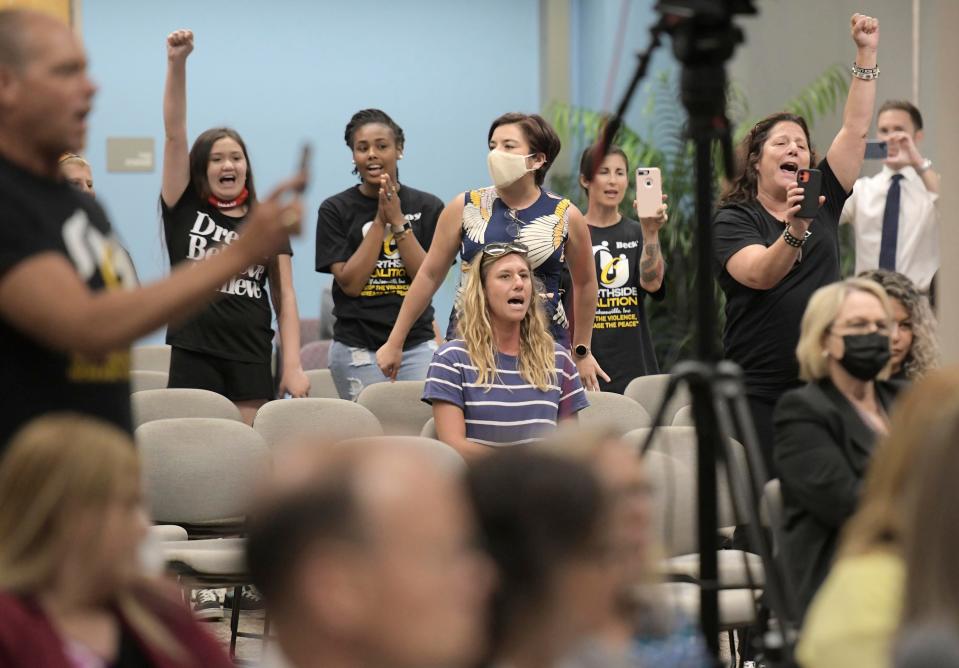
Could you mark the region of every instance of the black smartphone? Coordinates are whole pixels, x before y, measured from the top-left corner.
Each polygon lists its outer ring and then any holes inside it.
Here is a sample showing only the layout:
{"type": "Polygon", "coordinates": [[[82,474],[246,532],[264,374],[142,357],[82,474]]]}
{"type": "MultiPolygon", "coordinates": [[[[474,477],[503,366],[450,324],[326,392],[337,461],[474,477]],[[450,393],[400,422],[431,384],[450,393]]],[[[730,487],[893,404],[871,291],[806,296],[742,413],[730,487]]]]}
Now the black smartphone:
{"type": "Polygon", "coordinates": [[[888,156],[888,146],[886,141],[870,140],[866,142],[864,160],[885,160],[888,156]]]}
{"type": "Polygon", "coordinates": [[[804,189],[803,198],[800,209],[795,215],[797,217],[810,219],[815,217],[820,207],[819,202],[819,198],[821,193],[822,177],[822,171],[815,169],[799,169],[797,172],[797,179],[799,186],[804,189]]]}
{"type": "Polygon", "coordinates": [[[310,143],[307,142],[303,144],[299,168],[299,172],[305,176],[302,187],[298,188],[298,191],[301,195],[305,190],[309,179],[311,162],[312,148],[310,143]]]}

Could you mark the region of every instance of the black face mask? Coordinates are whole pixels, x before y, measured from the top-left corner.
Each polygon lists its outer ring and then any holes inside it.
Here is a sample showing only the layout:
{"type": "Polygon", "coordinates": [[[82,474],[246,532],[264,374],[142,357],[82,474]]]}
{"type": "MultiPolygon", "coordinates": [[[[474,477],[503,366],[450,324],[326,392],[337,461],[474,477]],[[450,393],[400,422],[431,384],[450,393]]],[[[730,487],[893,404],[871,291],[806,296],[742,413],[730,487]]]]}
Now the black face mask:
{"type": "Polygon", "coordinates": [[[868,334],[846,335],[842,337],[845,348],[844,355],[839,361],[842,367],[854,377],[863,381],[873,380],[886,365],[891,357],[890,346],[890,341],[888,336],[874,332],[868,334]]]}

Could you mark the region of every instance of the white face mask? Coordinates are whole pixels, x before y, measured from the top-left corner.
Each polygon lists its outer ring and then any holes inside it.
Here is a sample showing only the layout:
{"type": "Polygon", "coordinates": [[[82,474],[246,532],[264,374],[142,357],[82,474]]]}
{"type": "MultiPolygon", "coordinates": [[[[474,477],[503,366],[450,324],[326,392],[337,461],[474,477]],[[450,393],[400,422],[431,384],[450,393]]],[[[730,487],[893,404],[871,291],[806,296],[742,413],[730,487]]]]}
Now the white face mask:
{"type": "Polygon", "coordinates": [[[527,173],[536,170],[527,168],[526,159],[536,154],[522,155],[495,149],[489,152],[487,158],[489,173],[496,188],[506,187],[516,182],[527,173]]]}

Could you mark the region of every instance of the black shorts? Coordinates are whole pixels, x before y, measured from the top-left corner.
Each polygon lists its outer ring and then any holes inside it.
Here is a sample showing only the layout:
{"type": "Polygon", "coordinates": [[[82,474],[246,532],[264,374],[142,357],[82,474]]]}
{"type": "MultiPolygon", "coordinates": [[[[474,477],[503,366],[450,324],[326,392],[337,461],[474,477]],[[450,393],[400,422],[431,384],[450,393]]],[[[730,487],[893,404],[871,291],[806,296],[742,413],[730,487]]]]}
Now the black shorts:
{"type": "Polygon", "coordinates": [[[272,400],[276,394],[270,362],[242,362],[223,358],[208,354],[188,350],[172,346],[168,388],[192,388],[209,390],[220,394],[235,402],[250,400],[272,400]]]}

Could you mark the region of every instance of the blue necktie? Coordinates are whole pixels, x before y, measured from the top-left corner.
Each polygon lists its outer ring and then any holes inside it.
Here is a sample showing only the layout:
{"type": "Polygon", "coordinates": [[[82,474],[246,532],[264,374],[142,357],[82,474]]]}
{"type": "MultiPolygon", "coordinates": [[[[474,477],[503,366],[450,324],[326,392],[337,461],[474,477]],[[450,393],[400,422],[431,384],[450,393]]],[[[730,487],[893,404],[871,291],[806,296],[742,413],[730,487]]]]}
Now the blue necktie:
{"type": "Polygon", "coordinates": [[[901,189],[899,181],[904,177],[900,174],[893,174],[891,178],[891,183],[888,189],[883,217],[881,241],[879,259],[879,268],[894,271],[896,267],[896,257],[898,234],[901,189]]]}

